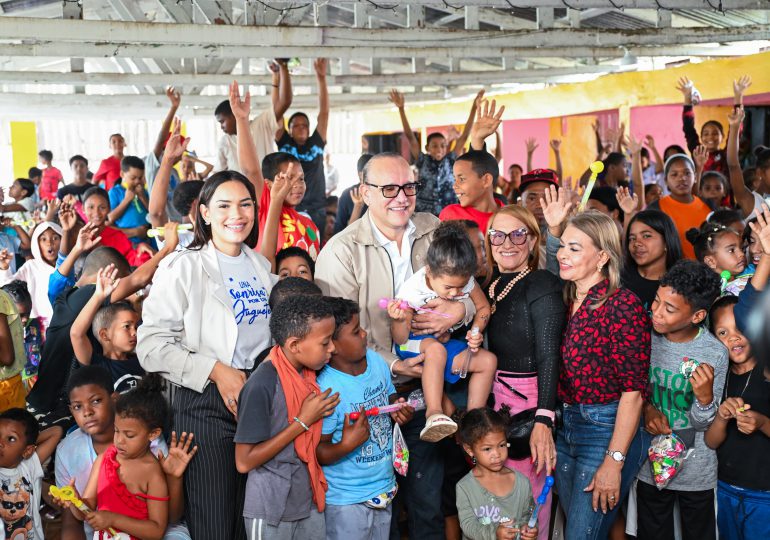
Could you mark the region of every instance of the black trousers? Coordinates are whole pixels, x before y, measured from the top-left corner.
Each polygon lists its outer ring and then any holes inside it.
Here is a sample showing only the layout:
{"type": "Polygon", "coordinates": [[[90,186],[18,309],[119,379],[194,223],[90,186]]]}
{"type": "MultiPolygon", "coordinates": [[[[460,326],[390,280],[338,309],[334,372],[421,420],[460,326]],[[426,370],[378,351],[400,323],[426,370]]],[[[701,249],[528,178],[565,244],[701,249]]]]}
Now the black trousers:
{"type": "Polygon", "coordinates": [[[175,389],[173,400],[174,418],[174,428],[179,435],[183,431],[194,434],[198,452],[187,468],[184,478],[185,506],[186,521],[193,540],[246,540],[243,515],[246,476],[237,472],[235,462],[235,447],[233,439],[236,431],[236,419],[225,406],[215,385],[211,382],[202,393],[181,387],[175,389]]]}
{"type": "Polygon", "coordinates": [[[639,480],[637,484],[637,505],[638,519],[637,540],[674,540],[674,504],[678,499],[680,510],[683,540],[716,540],[716,528],[714,490],[696,491],[676,491],[667,489],[659,490],[655,487],[639,480]]]}

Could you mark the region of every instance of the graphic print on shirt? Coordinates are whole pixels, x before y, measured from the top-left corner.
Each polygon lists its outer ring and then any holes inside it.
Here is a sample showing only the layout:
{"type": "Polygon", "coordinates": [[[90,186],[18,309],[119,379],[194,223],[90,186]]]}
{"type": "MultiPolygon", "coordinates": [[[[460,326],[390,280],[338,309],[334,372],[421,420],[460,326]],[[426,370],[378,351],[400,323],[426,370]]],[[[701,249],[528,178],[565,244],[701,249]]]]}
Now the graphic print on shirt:
{"type": "Polygon", "coordinates": [[[308,252],[314,261],[317,259],[318,254],[317,245],[319,240],[317,230],[312,226],[313,222],[308,219],[308,225],[303,224],[300,219],[296,219],[284,208],[281,215],[280,222],[284,238],[283,245],[278,248],[298,247],[308,252]]]}
{"type": "Polygon", "coordinates": [[[229,284],[229,294],[233,303],[232,306],[237,325],[243,323],[250,325],[254,324],[257,319],[267,319],[271,313],[268,301],[268,294],[265,287],[256,285],[260,283],[256,276],[251,276],[249,281],[237,281],[233,278],[228,278],[229,284]]]}
{"type": "Polygon", "coordinates": [[[485,525],[489,525],[493,523],[499,523],[501,519],[501,511],[498,505],[490,504],[486,504],[473,509],[474,512],[480,524],[485,525]]]}
{"type": "Polygon", "coordinates": [[[4,479],[0,485],[0,500],[2,504],[0,508],[0,516],[3,522],[6,540],[33,540],[35,536],[30,504],[31,504],[33,488],[32,484],[25,477],[21,475],[12,480],[4,479]]]}
{"type": "MultiPolygon", "coordinates": [[[[360,451],[355,460],[359,463],[375,463],[390,458],[391,451],[392,427],[388,414],[368,417],[370,432],[370,439],[360,447],[360,451]]],[[[367,409],[374,407],[388,405],[385,382],[381,381],[375,386],[366,388],[364,392],[364,401],[351,403],[351,412],[358,411],[362,408],[367,409]]]]}
{"type": "Polygon", "coordinates": [[[676,372],[654,365],[650,370],[650,402],[661,412],[665,415],[672,430],[690,428],[688,413],[693,403],[694,397],[690,381],[682,373],[676,372]]]}

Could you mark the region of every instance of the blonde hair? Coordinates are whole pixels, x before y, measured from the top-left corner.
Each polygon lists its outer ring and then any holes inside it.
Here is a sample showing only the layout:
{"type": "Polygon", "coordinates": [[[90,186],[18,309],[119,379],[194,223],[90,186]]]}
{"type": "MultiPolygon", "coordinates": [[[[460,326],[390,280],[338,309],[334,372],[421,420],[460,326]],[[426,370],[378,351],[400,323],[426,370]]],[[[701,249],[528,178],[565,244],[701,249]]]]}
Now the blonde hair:
{"type": "MultiPolygon", "coordinates": [[[[608,261],[602,268],[601,272],[604,277],[609,280],[609,285],[606,293],[596,300],[588,309],[595,309],[601,306],[620,286],[621,256],[621,244],[619,231],[614,221],[608,216],[595,210],[588,210],[571,217],[567,222],[567,226],[572,226],[587,235],[597,249],[607,255],[608,261]]],[[[574,282],[567,282],[564,291],[565,302],[568,304],[576,300],[576,286],[574,282]]]]}
{"type": "Polygon", "coordinates": [[[535,239],[534,249],[530,252],[528,266],[532,270],[536,270],[539,266],[541,232],[537,220],[532,212],[522,206],[512,204],[500,208],[489,218],[487,231],[483,231],[485,239],[485,244],[487,255],[487,278],[485,285],[489,283],[494,270],[494,264],[492,254],[492,247],[490,243],[488,229],[492,229],[495,218],[499,215],[506,215],[514,218],[522,222],[528,230],[528,235],[535,239]]]}

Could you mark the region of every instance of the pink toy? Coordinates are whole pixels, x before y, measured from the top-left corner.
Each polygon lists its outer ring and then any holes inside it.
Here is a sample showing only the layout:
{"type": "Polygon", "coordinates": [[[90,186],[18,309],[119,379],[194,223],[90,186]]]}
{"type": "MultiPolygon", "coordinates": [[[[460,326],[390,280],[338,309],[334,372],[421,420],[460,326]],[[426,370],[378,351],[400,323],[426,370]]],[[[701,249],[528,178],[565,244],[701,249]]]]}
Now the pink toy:
{"type": "MultiPolygon", "coordinates": [[[[399,306],[402,309],[406,309],[410,308],[416,310],[435,314],[448,319],[449,315],[448,314],[442,313],[432,309],[416,307],[411,305],[407,302],[402,300],[399,306]]],[[[390,303],[392,299],[383,298],[379,300],[378,304],[381,309],[387,309],[388,304],[390,303]]]]}
{"type": "MultiPolygon", "coordinates": [[[[375,416],[383,414],[388,414],[399,410],[407,405],[412,407],[416,410],[420,410],[425,408],[424,396],[421,390],[415,390],[410,393],[406,402],[400,403],[395,403],[380,407],[374,407],[365,411],[365,416],[375,416]]],[[[360,416],[360,412],[353,412],[348,416],[352,420],[357,420],[360,416]]]]}

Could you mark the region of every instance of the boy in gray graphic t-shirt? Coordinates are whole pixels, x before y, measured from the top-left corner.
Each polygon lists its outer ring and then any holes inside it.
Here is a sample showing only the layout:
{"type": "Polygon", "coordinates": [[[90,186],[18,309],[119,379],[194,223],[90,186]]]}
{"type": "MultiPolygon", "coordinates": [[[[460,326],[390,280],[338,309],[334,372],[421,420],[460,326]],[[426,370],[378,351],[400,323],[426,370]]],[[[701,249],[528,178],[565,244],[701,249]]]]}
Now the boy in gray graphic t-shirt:
{"type": "Polygon", "coordinates": [[[714,490],[717,482],[717,454],[705,445],[704,434],[715,418],[729,363],[727,349],[702,326],[709,307],[720,293],[720,277],[703,264],[692,261],[678,261],[662,279],[652,306],[653,335],[652,339],[649,396],[644,408],[645,428],[653,435],[676,433],[692,452],[679,471],[665,489],[658,490],[653,481],[648,463],[642,466],[637,487],[638,513],[638,538],[674,538],[674,523],[673,516],[674,502],[679,502],[683,530],[688,531],[688,537],[703,539],[715,538],[714,490]]]}

